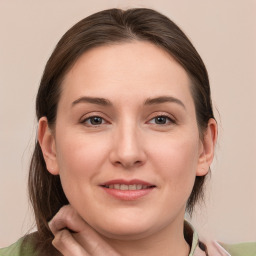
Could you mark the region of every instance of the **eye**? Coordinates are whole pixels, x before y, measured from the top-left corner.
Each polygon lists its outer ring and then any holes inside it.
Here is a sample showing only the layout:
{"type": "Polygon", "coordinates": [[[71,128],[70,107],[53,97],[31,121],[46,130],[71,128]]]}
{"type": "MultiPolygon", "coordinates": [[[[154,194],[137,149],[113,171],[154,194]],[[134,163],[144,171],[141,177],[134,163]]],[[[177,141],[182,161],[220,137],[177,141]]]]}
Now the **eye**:
{"type": "Polygon", "coordinates": [[[90,126],[98,126],[102,124],[105,124],[106,122],[102,117],[98,116],[93,116],[89,117],[83,120],[82,123],[87,125],[90,126]]]}
{"type": "Polygon", "coordinates": [[[157,116],[153,118],[149,121],[149,123],[154,124],[161,125],[165,125],[171,123],[175,123],[174,120],[167,116],[163,115],[158,115],[160,116],[157,116]]]}

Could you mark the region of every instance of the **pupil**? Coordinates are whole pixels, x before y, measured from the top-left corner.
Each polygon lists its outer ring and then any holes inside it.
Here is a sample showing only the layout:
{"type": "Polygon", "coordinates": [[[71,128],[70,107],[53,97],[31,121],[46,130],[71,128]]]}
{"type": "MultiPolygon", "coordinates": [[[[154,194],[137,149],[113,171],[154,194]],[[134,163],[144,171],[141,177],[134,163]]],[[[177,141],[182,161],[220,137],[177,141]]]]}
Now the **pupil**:
{"type": "Polygon", "coordinates": [[[91,123],[95,125],[98,125],[102,123],[102,118],[98,117],[95,117],[91,118],[91,123]]]}
{"type": "Polygon", "coordinates": [[[156,118],[156,123],[159,124],[165,124],[166,122],[166,117],[160,116],[156,118]]]}

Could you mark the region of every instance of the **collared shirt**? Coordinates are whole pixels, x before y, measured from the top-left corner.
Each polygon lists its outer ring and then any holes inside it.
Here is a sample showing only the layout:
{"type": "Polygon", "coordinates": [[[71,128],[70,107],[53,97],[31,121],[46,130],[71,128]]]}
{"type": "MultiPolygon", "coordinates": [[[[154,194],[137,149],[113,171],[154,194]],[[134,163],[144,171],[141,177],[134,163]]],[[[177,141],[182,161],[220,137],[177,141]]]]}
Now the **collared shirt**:
{"type": "Polygon", "coordinates": [[[228,244],[222,243],[215,241],[207,241],[204,243],[200,242],[197,232],[196,232],[191,224],[186,221],[185,220],[184,229],[184,234],[185,238],[187,241],[192,240],[190,253],[189,256],[256,256],[256,242],[243,243],[237,244],[228,244]]]}
{"type": "Polygon", "coordinates": [[[206,246],[204,243],[200,242],[197,232],[195,231],[193,227],[189,222],[185,221],[184,226],[184,236],[187,242],[192,241],[191,246],[191,248],[189,256],[230,256],[230,255],[222,246],[218,244],[218,245],[213,242],[212,243],[213,246],[210,246],[210,248],[208,248],[209,243],[208,242],[206,246]],[[207,250],[210,249],[210,252],[207,250]]]}

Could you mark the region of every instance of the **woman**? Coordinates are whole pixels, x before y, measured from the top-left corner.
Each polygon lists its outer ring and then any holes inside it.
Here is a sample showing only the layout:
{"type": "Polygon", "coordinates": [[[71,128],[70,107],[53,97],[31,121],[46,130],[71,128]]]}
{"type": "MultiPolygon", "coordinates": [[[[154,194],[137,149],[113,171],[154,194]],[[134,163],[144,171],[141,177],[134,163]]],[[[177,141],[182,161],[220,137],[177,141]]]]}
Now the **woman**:
{"type": "MultiPolygon", "coordinates": [[[[185,210],[191,214],[195,203],[203,197],[204,180],[214,156],[214,149],[217,137],[217,125],[213,115],[208,77],[206,69],[200,57],[191,43],[181,30],[166,17],[150,9],[131,9],[126,11],[111,9],[94,14],[79,22],[66,33],[59,42],[46,65],[37,96],[36,107],[38,122],[38,139],[30,166],[29,183],[30,198],[34,209],[38,232],[27,236],[11,247],[2,251],[6,255],[58,255],[185,255],[208,255],[206,246],[200,242],[193,228],[184,219],[185,210]]],[[[213,249],[209,244],[208,251],[215,250],[209,255],[229,255],[219,244],[213,249]]]]}

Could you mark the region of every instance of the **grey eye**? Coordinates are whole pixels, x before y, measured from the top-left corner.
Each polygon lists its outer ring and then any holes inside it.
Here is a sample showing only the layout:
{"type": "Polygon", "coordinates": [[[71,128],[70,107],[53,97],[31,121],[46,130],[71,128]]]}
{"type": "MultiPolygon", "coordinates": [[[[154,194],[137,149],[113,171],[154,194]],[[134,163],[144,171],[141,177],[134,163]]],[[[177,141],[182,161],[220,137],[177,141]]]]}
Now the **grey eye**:
{"type": "Polygon", "coordinates": [[[149,121],[149,124],[162,125],[169,125],[177,123],[170,117],[166,115],[159,115],[157,116],[156,116],[149,121]]]}
{"type": "Polygon", "coordinates": [[[166,124],[169,118],[164,116],[158,116],[153,119],[155,119],[155,123],[158,124],[166,124]]]}
{"type": "Polygon", "coordinates": [[[94,117],[91,117],[87,120],[91,123],[90,124],[94,125],[98,125],[102,124],[103,120],[102,118],[97,116],[92,116],[94,117]]]}
{"type": "Polygon", "coordinates": [[[105,119],[99,116],[92,116],[90,117],[89,117],[83,120],[81,123],[85,124],[87,126],[98,126],[106,123],[106,121],[104,120],[105,119]]]}

